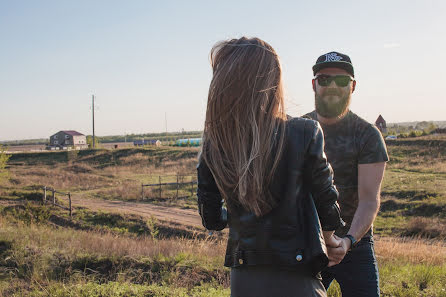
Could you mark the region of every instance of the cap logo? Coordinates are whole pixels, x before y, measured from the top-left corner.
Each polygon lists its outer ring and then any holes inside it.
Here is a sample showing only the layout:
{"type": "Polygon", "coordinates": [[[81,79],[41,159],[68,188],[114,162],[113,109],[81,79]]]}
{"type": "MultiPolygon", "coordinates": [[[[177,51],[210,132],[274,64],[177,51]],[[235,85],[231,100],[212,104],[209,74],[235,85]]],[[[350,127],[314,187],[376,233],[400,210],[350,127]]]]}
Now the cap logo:
{"type": "Polygon", "coordinates": [[[329,54],[325,54],[326,59],[325,60],[324,62],[334,62],[339,61],[343,58],[340,56],[339,56],[335,53],[327,53],[329,54]]]}

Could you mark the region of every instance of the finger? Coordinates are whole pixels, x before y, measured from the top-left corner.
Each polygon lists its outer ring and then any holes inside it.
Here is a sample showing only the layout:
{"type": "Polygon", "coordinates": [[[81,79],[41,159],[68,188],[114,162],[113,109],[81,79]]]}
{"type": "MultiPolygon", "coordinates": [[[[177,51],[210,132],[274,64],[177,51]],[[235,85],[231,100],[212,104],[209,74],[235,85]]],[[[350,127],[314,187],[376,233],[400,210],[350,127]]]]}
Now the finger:
{"type": "Polygon", "coordinates": [[[328,258],[330,262],[338,263],[341,261],[336,257],[328,257],[328,258]]]}
{"type": "Polygon", "coordinates": [[[345,253],[343,248],[341,247],[343,246],[338,246],[340,247],[330,248],[328,249],[329,253],[331,253],[333,255],[344,255],[345,253]]]}
{"type": "Polygon", "coordinates": [[[326,245],[330,247],[339,247],[341,245],[342,241],[337,240],[333,238],[330,238],[330,239],[326,241],[326,245]]]}
{"type": "Polygon", "coordinates": [[[331,262],[331,266],[339,264],[341,261],[337,259],[329,259],[329,265],[328,265],[329,267],[331,262]]]}
{"type": "Polygon", "coordinates": [[[333,259],[333,260],[337,259],[341,259],[343,258],[343,254],[339,254],[338,252],[338,254],[334,253],[328,253],[328,255],[329,259],[333,259]]]}
{"type": "Polygon", "coordinates": [[[342,253],[338,254],[332,253],[328,253],[328,257],[329,261],[333,262],[338,264],[339,263],[342,261],[345,255],[342,253]]]}
{"type": "Polygon", "coordinates": [[[336,242],[326,242],[326,246],[330,248],[336,248],[340,246],[340,244],[336,242]]]}
{"type": "Polygon", "coordinates": [[[329,260],[331,261],[338,262],[338,263],[343,259],[342,255],[329,253],[328,256],[329,260]]]}
{"type": "Polygon", "coordinates": [[[331,267],[337,265],[338,263],[331,261],[330,261],[328,265],[328,267],[331,267]]]}
{"type": "Polygon", "coordinates": [[[342,258],[334,257],[329,257],[329,263],[333,263],[334,265],[339,264],[342,260],[342,258]]]}

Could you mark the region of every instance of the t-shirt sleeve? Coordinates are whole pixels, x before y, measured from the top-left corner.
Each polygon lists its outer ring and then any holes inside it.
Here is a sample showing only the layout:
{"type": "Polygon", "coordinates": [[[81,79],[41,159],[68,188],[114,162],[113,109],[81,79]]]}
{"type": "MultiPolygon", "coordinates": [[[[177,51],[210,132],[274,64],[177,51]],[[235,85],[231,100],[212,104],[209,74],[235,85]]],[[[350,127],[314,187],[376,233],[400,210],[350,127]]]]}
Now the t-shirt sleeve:
{"type": "Polygon", "coordinates": [[[385,143],[380,131],[373,125],[367,126],[367,128],[361,140],[361,149],[358,160],[358,164],[367,164],[385,162],[389,161],[389,159],[385,143]]]}

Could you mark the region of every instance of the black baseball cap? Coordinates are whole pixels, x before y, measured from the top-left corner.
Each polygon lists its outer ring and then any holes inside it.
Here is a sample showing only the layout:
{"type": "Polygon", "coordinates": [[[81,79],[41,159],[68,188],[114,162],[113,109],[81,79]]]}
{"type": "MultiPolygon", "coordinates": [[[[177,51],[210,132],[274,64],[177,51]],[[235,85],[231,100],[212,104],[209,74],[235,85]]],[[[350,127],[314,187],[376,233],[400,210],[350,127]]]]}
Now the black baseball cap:
{"type": "Polygon", "coordinates": [[[316,73],[322,69],[327,68],[338,68],[343,69],[353,76],[354,78],[354,70],[350,57],[344,54],[337,52],[332,51],[326,54],[322,55],[317,59],[316,64],[312,67],[313,71],[313,74],[316,75],[316,73]]]}

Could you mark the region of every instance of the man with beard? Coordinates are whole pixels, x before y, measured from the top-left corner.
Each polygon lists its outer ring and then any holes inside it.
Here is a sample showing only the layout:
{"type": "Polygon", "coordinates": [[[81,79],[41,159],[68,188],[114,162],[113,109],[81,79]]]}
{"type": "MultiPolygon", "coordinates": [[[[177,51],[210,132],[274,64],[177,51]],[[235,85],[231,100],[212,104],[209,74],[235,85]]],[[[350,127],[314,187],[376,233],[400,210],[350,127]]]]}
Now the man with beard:
{"type": "Polygon", "coordinates": [[[314,77],[312,81],[315,98],[315,104],[316,110],[304,116],[320,122],[324,132],[326,156],[334,171],[334,181],[339,193],[339,202],[341,210],[341,216],[347,224],[337,229],[335,234],[342,239],[340,245],[336,247],[328,247],[328,252],[330,263],[328,268],[322,272],[324,286],[327,290],[334,278],[340,285],[343,297],[379,296],[379,277],[373,242],[372,225],[379,209],[380,199],[380,189],[386,163],[389,159],[384,141],[378,129],[349,110],[351,96],[355,89],[354,69],[349,56],[336,52],[331,52],[319,57],[313,67],[314,77]]]}

